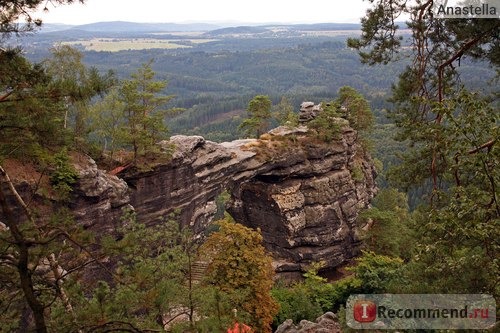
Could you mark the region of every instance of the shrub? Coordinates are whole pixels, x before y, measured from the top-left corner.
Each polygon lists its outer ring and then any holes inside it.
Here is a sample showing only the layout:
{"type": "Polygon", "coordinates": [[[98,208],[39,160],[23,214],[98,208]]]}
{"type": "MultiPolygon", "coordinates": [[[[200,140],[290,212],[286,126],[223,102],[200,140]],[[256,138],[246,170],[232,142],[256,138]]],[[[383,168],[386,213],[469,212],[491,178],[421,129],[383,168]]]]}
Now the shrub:
{"type": "Polygon", "coordinates": [[[72,185],[77,181],[78,175],[75,169],[70,165],[67,150],[63,149],[58,153],[54,156],[54,160],[55,168],[50,177],[50,181],[52,186],[57,193],[60,198],[63,199],[67,198],[69,194],[73,191],[72,185]]]}

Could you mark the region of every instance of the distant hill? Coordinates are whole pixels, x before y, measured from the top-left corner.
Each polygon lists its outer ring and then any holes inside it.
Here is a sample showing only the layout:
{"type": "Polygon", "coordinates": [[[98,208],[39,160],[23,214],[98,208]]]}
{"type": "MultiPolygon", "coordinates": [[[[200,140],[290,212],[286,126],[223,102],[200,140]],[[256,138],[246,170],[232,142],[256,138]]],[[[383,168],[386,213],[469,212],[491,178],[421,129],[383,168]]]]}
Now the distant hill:
{"type": "Polygon", "coordinates": [[[269,30],[262,26],[239,26],[235,27],[230,27],[213,30],[210,31],[206,33],[206,35],[215,36],[227,35],[240,34],[256,34],[265,33],[269,31],[269,30]]]}
{"type": "Polygon", "coordinates": [[[40,32],[43,33],[50,32],[67,30],[73,28],[71,27],[75,27],[73,25],[48,23],[43,23],[42,28],[41,26],[40,32]]]}
{"type": "Polygon", "coordinates": [[[361,24],[339,23],[319,23],[317,24],[270,24],[254,26],[244,25],[246,26],[226,27],[206,32],[205,35],[211,37],[218,37],[231,36],[235,37],[243,35],[253,35],[261,37],[264,37],[268,35],[275,35],[277,30],[282,32],[287,32],[292,33],[300,31],[304,32],[309,31],[332,31],[361,30],[361,24]]]}
{"type": "Polygon", "coordinates": [[[223,23],[219,24],[201,23],[141,23],[121,21],[113,21],[109,22],[98,22],[89,24],[79,25],[54,24],[48,23],[43,25],[40,31],[42,33],[51,33],[69,30],[94,33],[143,33],[166,32],[196,32],[201,31],[210,36],[218,36],[244,34],[262,34],[269,33],[271,29],[278,27],[285,30],[292,31],[323,31],[346,30],[358,30],[361,28],[360,24],[337,23],[299,24],[274,24],[234,26],[229,26],[223,23]]]}
{"type": "Polygon", "coordinates": [[[220,28],[220,26],[204,23],[191,23],[187,24],[171,23],[139,23],[119,21],[114,21],[112,22],[100,22],[76,26],[72,28],[84,31],[93,32],[162,32],[185,31],[207,31],[220,28]]]}
{"type": "Polygon", "coordinates": [[[361,25],[356,23],[319,23],[315,24],[299,24],[289,25],[290,28],[292,28],[303,31],[322,31],[345,30],[357,30],[361,29],[361,25]]]}

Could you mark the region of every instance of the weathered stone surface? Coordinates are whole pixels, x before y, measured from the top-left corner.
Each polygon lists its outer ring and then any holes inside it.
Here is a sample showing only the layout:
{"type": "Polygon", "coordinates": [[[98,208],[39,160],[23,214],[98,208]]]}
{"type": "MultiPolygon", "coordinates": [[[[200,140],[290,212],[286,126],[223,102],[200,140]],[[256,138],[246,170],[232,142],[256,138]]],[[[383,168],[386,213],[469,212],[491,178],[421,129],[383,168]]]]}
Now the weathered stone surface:
{"type": "Polygon", "coordinates": [[[358,155],[355,131],[348,127],[344,128],[341,140],[327,144],[306,138],[307,127],[296,129],[270,131],[273,138],[266,140],[248,139],[219,144],[198,137],[176,136],[161,144],[167,146],[174,144],[176,148],[169,163],[159,165],[146,172],[129,170],[120,175],[130,186],[130,203],[135,209],[139,219],[148,223],[159,223],[175,209],[180,209],[180,220],[186,225],[190,225],[198,235],[203,233],[216,211],[215,200],[224,189],[232,195],[227,208],[237,221],[253,228],[261,228],[266,248],[273,254],[275,261],[274,265],[278,273],[299,272],[312,262],[322,260],[331,268],[358,254],[359,243],[354,222],[360,209],[368,205],[376,190],[374,182],[374,169],[368,157],[358,155]],[[353,169],[355,159],[362,160],[363,180],[355,182],[349,170],[353,169]],[[287,139],[286,135],[294,135],[294,140],[287,139]]]}
{"type": "Polygon", "coordinates": [[[72,195],[73,199],[71,203],[71,208],[76,220],[86,228],[92,228],[101,232],[115,232],[123,212],[123,207],[134,208],[129,205],[130,199],[128,186],[125,181],[113,175],[108,174],[102,170],[98,169],[96,163],[89,157],[85,163],[76,163],[75,168],[79,175],[78,181],[72,195]]]}
{"type": "Polygon", "coordinates": [[[316,105],[312,102],[303,102],[300,107],[299,118],[299,122],[304,123],[313,120],[319,113],[323,111],[323,110],[320,103],[316,105]]]}
{"type": "Polygon", "coordinates": [[[308,128],[305,126],[300,125],[302,126],[294,127],[284,126],[280,126],[269,131],[268,133],[275,136],[297,135],[302,135],[308,133],[308,128]]]}
{"type": "Polygon", "coordinates": [[[287,319],[284,323],[279,326],[275,333],[340,333],[341,331],[340,325],[335,314],[331,312],[328,312],[316,319],[314,323],[309,321],[303,320],[296,326],[291,319],[287,319]]]}
{"type": "MultiPolygon", "coordinates": [[[[285,128],[274,130],[263,140],[249,139],[217,144],[198,136],[192,137],[178,135],[159,144],[170,159],[152,166],[147,170],[127,168],[115,176],[98,169],[91,159],[74,163],[80,176],[73,192],[70,206],[77,222],[100,235],[117,232],[124,209],[135,210],[138,220],[150,225],[163,222],[174,212],[179,212],[178,219],[185,225],[191,226],[194,232],[201,237],[216,212],[216,199],[225,189],[231,196],[227,209],[239,223],[261,230],[266,248],[273,254],[276,271],[284,276],[292,274],[299,275],[310,262],[324,261],[329,269],[358,254],[359,242],[355,221],[361,208],[366,207],[376,191],[374,180],[375,172],[370,158],[361,154],[356,141],[357,132],[344,126],[341,139],[327,144],[308,137],[306,126],[293,129],[285,128]],[[355,167],[362,171],[362,179],[351,177],[355,167]]],[[[20,192],[28,198],[35,185],[20,180],[17,185],[20,192]]]]}

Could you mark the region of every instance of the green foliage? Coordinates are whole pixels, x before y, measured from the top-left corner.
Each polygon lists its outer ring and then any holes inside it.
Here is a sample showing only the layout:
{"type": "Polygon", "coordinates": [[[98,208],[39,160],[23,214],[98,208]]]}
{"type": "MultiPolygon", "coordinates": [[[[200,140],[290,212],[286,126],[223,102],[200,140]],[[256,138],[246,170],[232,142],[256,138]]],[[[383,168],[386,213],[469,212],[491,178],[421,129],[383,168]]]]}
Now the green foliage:
{"type": "MultiPolygon", "coordinates": [[[[348,46],[357,49],[363,63],[372,64],[382,63],[386,64],[396,59],[403,52],[402,48],[407,45],[403,41],[403,36],[399,33],[396,19],[404,15],[411,17],[411,20],[407,23],[412,32],[413,41],[427,41],[426,45],[420,45],[412,51],[416,53],[413,58],[424,61],[418,57],[418,53],[430,55],[433,59],[424,59],[429,66],[438,66],[440,62],[435,62],[435,58],[447,59],[469,41],[469,45],[461,50],[460,57],[464,55],[476,58],[481,57],[490,61],[494,64],[498,64],[497,54],[499,46],[495,42],[500,28],[495,20],[469,20],[465,19],[449,20],[444,20],[425,14],[432,11],[433,2],[420,3],[416,6],[402,0],[390,1],[392,2],[378,1],[372,1],[373,7],[368,10],[366,17],[362,18],[362,34],[360,38],[348,38],[348,46]],[[483,37],[471,42],[468,37],[478,35],[483,37]]],[[[427,73],[419,73],[420,76],[427,73]]],[[[414,82],[417,86],[420,82],[414,82]]]]}
{"type": "Polygon", "coordinates": [[[51,49],[51,57],[45,60],[44,66],[53,79],[52,85],[59,95],[64,96],[65,104],[65,112],[63,126],[65,128],[71,128],[76,141],[77,147],[83,148],[89,131],[88,127],[89,119],[89,104],[94,97],[102,95],[108,91],[111,86],[115,83],[114,75],[111,70],[105,75],[100,75],[96,68],[87,68],[83,63],[83,54],[77,50],[67,45],[61,45],[51,49]]]}
{"type": "Polygon", "coordinates": [[[286,319],[293,319],[296,324],[304,319],[313,321],[323,313],[329,311],[337,311],[343,306],[351,294],[395,292],[395,287],[403,283],[402,273],[403,263],[401,259],[378,255],[372,252],[363,252],[362,256],[356,259],[355,264],[347,269],[353,274],[331,283],[318,275],[318,270],[322,267],[321,263],[312,265],[304,275],[305,280],[288,287],[279,284],[275,286],[272,293],[280,305],[280,310],[274,319],[274,325],[279,325],[286,319]]]}
{"type": "Polygon", "coordinates": [[[412,218],[408,210],[407,196],[393,188],[381,189],[373,201],[373,207],[365,211],[360,214],[359,220],[369,227],[368,230],[364,230],[363,235],[364,244],[367,249],[378,254],[394,257],[398,257],[409,260],[413,254],[413,245],[412,218]]]}
{"type": "Polygon", "coordinates": [[[294,127],[298,125],[298,113],[294,112],[294,108],[290,101],[286,97],[282,97],[279,103],[273,107],[274,116],[280,125],[285,125],[290,127],[294,127]]]}
{"type": "MultiPolygon", "coordinates": [[[[1,14],[0,21],[0,41],[7,38],[12,34],[19,34],[29,32],[42,25],[42,19],[33,17],[33,13],[43,5],[44,9],[48,11],[47,2],[42,0],[13,0],[11,1],[4,1],[0,2],[0,10],[1,14]]],[[[70,4],[75,2],[78,0],[54,0],[51,4],[70,4]]],[[[84,3],[84,0],[79,0],[80,3],[84,3]]]]}
{"type": "Polygon", "coordinates": [[[256,231],[233,222],[227,218],[218,222],[220,229],[209,236],[202,248],[202,252],[207,256],[210,261],[207,276],[207,283],[213,285],[220,291],[229,295],[234,308],[240,313],[250,321],[245,322],[259,332],[271,332],[271,325],[274,316],[278,310],[278,306],[275,300],[271,297],[270,293],[273,282],[274,271],[271,265],[271,257],[267,254],[262,244],[262,236],[256,231]]]}
{"type": "Polygon", "coordinates": [[[62,123],[64,111],[63,96],[58,96],[52,88],[50,78],[40,65],[32,64],[21,55],[19,50],[0,50],[0,57],[1,67],[0,75],[0,156],[7,157],[16,157],[28,160],[36,158],[40,151],[44,150],[48,147],[55,147],[65,144],[66,133],[63,128],[62,123]]]}
{"type": "Polygon", "coordinates": [[[363,251],[363,255],[356,259],[356,264],[350,269],[354,274],[355,278],[360,280],[361,289],[365,293],[375,293],[394,292],[393,288],[406,282],[402,275],[403,260],[387,256],[375,254],[374,252],[369,252],[363,251]]]}
{"type": "Polygon", "coordinates": [[[359,164],[360,163],[354,163],[354,165],[351,173],[352,177],[352,179],[356,182],[362,182],[364,179],[364,174],[362,168],[359,164]]]}
{"type": "Polygon", "coordinates": [[[274,318],[273,327],[277,327],[288,319],[292,319],[296,324],[302,320],[306,320],[313,321],[324,313],[320,305],[314,302],[309,291],[304,284],[298,284],[292,287],[280,286],[280,285],[273,287],[271,294],[274,299],[279,303],[279,311],[274,318]]]}
{"type": "Polygon", "coordinates": [[[120,98],[118,89],[114,88],[101,100],[92,105],[90,112],[91,126],[91,132],[89,136],[91,140],[95,140],[102,148],[102,152],[105,153],[109,152],[111,160],[116,150],[116,149],[122,147],[125,142],[126,134],[124,111],[125,109],[125,104],[120,98]]]}
{"type": "MultiPolygon", "coordinates": [[[[164,123],[164,119],[167,114],[173,114],[182,110],[175,108],[166,110],[165,105],[175,96],[168,96],[160,94],[168,84],[164,81],[158,81],[154,80],[155,74],[151,67],[152,61],[144,64],[136,72],[131,75],[131,79],[122,81],[119,91],[120,93],[120,99],[123,104],[124,112],[123,143],[132,147],[134,154],[134,161],[139,156],[149,152],[154,152],[156,147],[157,142],[167,137],[167,129],[164,123]]],[[[117,106],[121,108],[121,104],[117,106]]]]}
{"type": "Polygon", "coordinates": [[[215,216],[214,217],[216,220],[224,218],[224,216],[226,209],[226,204],[230,199],[231,195],[227,191],[223,191],[222,193],[217,196],[215,202],[216,200],[217,211],[215,216]]]}
{"type": "Polygon", "coordinates": [[[0,200],[5,223],[8,228],[1,226],[0,231],[0,253],[2,268],[0,272],[0,319],[3,328],[13,328],[23,324],[22,319],[28,305],[31,308],[36,319],[35,324],[28,324],[23,330],[32,330],[35,326],[38,331],[46,331],[53,317],[42,310],[46,308],[53,308],[55,313],[64,313],[66,320],[61,322],[71,322],[71,316],[66,307],[68,303],[64,297],[67,293],[68,279],[81,270],[87,260],[86,253],[82,251],[87,245],[94,242],[91,235],[74,223],[71,213],[66,209],[54,207],[43,207],[53,212],[49,215],[29,211],[21,216],[14,216],[5,208],[4,193],[0,193],[0,200]],[[62,267],[72,267],[72,271],[65,271],[62,267]],[[58,312],[57,307],[65,309],[58,312]]]}
{"type": "MultiPolygon", "coordinates": [[[[73,324],[81,328],[104,327],[110,323],[117,322],[127,323],[139,329],[162,329],[159,319],[173,309],[185,306],[186,299],[190,292],[186,282],[190,259],[195,249],[191,242],[191,235],[186,230],[182,230],[177,222],[171,219],[162,223],[147,227],[143,224],[137,222],[133,211],[125,210],[122,219],[124,226],[120,231],[124,237],[118,240],[109,236],[103,237],[102,242],[103,250],[116,264],[107,274],[113,281],[99,281],[93,286],[77,282],[72,295],[73,306],[77,315],[73,324]]],[[[60,321],[64,319],[64,313],[61,318],[53,318],[60,321]]]]}
{"type": "MultiPolygon", "coordinates": [[[[499,154],[495,139],[498,135],[498,113],[494,111],[493,106],[475,94],[462,92],[458,97],[436,105],[435,112],[441,115],[441,123],[426,129],[422,128],[422,134],[438,139],[429,150],[421,146],[418,156],[427,163],[432,161],[433,152],[439,156],[435,174],[447,182],[447,189],[435,189],[431,194],[433,206],[423,206],[416,214],[416,220],[412,228],[417,240],[416,254],[408,268],[409,273],[417,282],[412,286],[417,290],[427,290],[453,292],[484,292],[499,296],[498,287],[493,276],[499,275],[497,258],[500,251],[494,240],[498,238],[499,210],[496,190],[500,176],[498,170],[499,154]]],[[[401,183],[409,185],[413,183],[405,176],[412,175],[417,180],[432,176],[423,169],[421,163],[414,165],[409,161],[396,168],[397,176],[401,183]]]]}
{"type": "Polygon", "coordinates": [[[264,133],[268,128],[271,117],[271,113],[272,103],[268,96],[261,95],[257,95],[250,101],[247,108],[248,118],[246,119],[240,124],[239,129],[244,132],[247,137],[258,137],[264,133]]]}
{"type": "Polygon", "coordinates": [[[369,131],[373,125],[374,119],[368,103],[362,95],[354,89],[345,85],[339,89],[337,99],[327,103],[322,103],[322,107],[323,111],[318,114],[313,120],[308,123],[308,127],[312,128],[316,133],[317,138],[327,143],[340,138],[342,127],[348,125],[357,130],[363,133],[369,131]]]}
{"type": "MultiPolygon", "coordinates": [[[[392,61],[398,50],[407,53],[412,62],[399,76],[399,81],[393,88],[392,101],[396,106],[389,114],[398,127],[398,139],[408,141],[408,148],[402,156],[403,162],[395,168],[390,175],[393,181],[405,189],[419,187],[429,202],[416,211],[410,225],[416,242],[414,255],[405,267],[408,284],[400,284],[400,290],[421,293],[488,293],[499,297],[498,279],[500,250],[497,245],[500,208],[498,201],[498,136],[498,86],[483,91],[487,96],[467,91],[459,80],[460,65],[470,59],[479,59],[493,66],[488,71],[492,74],[499,64],[498,51],[498,37],[500,26],[496,20],[471,20],[465,19],[443,20],[425,14],[433,4],[432,0],[413,7],[402,1],[375,1],[373,8],[362,21],[363,31],[361,38],[349,41],[349,45],[358,49],[363,61],[371,64],[392,61]],[[401,50],[406,43],[399,42],[394,19],[403,13],[410,14],[411,19],[407,24],[411,32],[408,43],[416,47],[401,50]]],[[[385,212],[385,220],[394,219],[385,212]]]]}
{"type": "Polygon", "coordinates": [[[341,127],[349,123],[345,120],[340,118],[337,105],[333,104],[328,105],[323,103],[323,111],[318,114],[313,120],[308,123],[308,127],[314,130],[318,139],[326,142],[330,142],[334,140],[340,139],[341,135],[341,127]]]}
{"type": "Polygon", "coordinates": [[[69,157],[67,151],[64,149],[58,153],[54,155],[54,159],[55,169],[51,174],[50,179],[52,185],[54,189],[60,198],[66,198],[73,191],[72,185],[77,181],[78,175],[76,171],[69,162],[69,157]]]}
{"type": "Polygon", "coordinates": [[[359,131],[369,131],[373,127],[374,121],[374,117],[367,100],[357,91],[353,87],[345,86],[339,89],[336,102],[340,107],[340,111],[347,120],[348,120],[351,127],[359,131]]]}
{"type": "MultiPolygon", "coordinates": [[[[389,182],[387,178],[387,174],[389,170],[401,162],[400,157],[405,150],[408,142],[403,142],[397,141],[394,137],[397,131],[395,124],[376,124],[373,129],[368,135],[369,139],[373,144],[374,148],[371,155],[382,163],[382,167],[379,171],[377,167],[378,174],[376,179],[377,183],[380,187],[389,187],[389,182]]],[[[411,206],[415,208],[415,205],[411,206]]]]}

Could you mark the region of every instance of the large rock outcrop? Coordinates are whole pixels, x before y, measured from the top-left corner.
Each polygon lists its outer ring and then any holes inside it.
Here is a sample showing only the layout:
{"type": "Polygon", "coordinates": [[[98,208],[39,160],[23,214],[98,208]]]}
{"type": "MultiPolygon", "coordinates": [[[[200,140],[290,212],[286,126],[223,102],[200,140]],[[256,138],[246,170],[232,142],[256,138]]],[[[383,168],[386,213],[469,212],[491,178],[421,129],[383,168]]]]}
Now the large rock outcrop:
{"type": "MultiPolygon", "coordinates": [[[[159,145],[165,150],[164,156],[146,169],[130,168],[124,170],[116,176],[98,169],[95,163],[89,159],[75,163],[80,176],[73,192],[70,207],[74,214],[77,222],[99,234],[115,233],[125,209],[135,210],[138,220],[147,224],[161,223],[173,213],[185,225],[189,225],[198,236],[202,237],[217,210],[216,199],[225,190],[232,196],[227,205],[228,210],[239,223],[261,230],[266,248],[274,255],[276,272],[283,274],[299,274],[310,262],[324,261],[327,267],[335,267],[357,254],[359,246],[355,221],[360,210],[368,205],[376,190],[374,182],[375,171],[369,157],[362,153],[357,140],[357,132],[348,126],[343,127],[341,138],[329,143],[322,142],[309,134],[306,126],[291,129],[286,127],[277,128],[258,139],[239,140],[226,143],[215,143],[198,136],[175,136],[159,145]]],[[[29,186],[23,191],[28,195],[30,191],[29,186]]]]}
{"type": "Polygon", "coordinates": [[[341,139],[327,144],[307,135],[307,127],[292,129],[284,127],[273,130],[259,139],[240,140],[219,144],[205,140],[201,137],[175,136],[160,145],[167,150],[175,146],[171,161],[154,166],[149,171],[127,170],[120,175],[130,187],[130,203],[134,208],[139,219],[148,223],[159,223],[175,210],[179,212],[181,222],[192,227],[196,234],[201,235],[211,221],[216,211],[216,197],[226,189],[232,197],[226,208],[239,223],[261,230],[266,247],[274,256],[277,273],[298,273],[312,262],[324,261],[327,267],[335,267],[358,253],[359,244],[355,223],[359,210],[368,205],[375,192],[374,169],[369,158],[361,153],[357,141],[357,132],[345,125],[341,139]]]}

